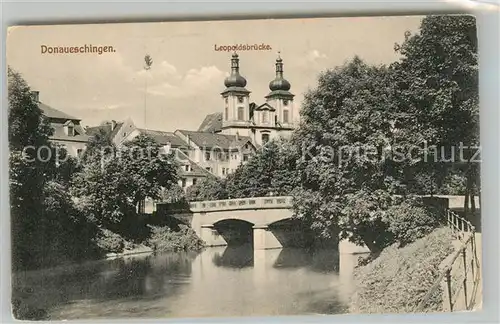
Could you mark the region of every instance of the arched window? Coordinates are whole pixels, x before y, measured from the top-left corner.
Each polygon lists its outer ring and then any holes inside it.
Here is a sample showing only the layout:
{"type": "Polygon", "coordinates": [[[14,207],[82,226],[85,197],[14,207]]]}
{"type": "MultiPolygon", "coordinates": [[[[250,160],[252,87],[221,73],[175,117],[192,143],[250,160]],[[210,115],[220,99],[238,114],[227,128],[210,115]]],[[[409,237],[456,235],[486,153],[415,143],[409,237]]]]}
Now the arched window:
{"type": "Polygon", "coordinates": [[[227,122],[228,118],[228,108],[226,105],[225,110],[225,119],[227,122]]]}
{"type": "Polygon", "coordinates": [[[241,121],[245,120],[244,115],[244,107],[238,107],[238,112],[237,116],[239,121],[241,121]]]}
{"type": "Polygon", "coordinates": [[[283,110],[283,122],[285,123],[289,123],[289,111],[287,110],[283,110]]]}
{"type": "Polygon", "coordinates": [[[267,133],[263,133],[265,134],[262,134],[262,143],[265,144],[268,142],[269,142],[269,136],[271,136],[267,133]]]}

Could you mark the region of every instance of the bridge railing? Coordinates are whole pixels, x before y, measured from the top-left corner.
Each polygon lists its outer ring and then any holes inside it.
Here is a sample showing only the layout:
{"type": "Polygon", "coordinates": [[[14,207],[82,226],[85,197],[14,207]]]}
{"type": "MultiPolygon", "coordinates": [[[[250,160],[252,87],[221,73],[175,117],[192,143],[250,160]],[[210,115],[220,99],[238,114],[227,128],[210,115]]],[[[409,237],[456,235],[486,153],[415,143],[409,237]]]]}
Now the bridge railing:
{"type": "Polygon", "coordinates": [[[292,206],[292,196],[277,196],[275,197],[259,197],[251,198],[231,199],[211,201],[191,202],[189,205],[191,212],[204,212],[221,211],[234,210],[257,209],[289,208],[292,206]]]}
{"type": "Polygon", "coordinates": [[[461,244],[441,265],[441,270],[439,276],[416,308],[417,313],[423,311],[428,303],[441,287],[443,294],[443,311],[457,311],[470,310],[474,307],[480,281],[481,272],[479,260],[477,254],[475,236],[475,227],[467,220],[450,210],[446,210],[446,221],[447,225],[461,244]]]}

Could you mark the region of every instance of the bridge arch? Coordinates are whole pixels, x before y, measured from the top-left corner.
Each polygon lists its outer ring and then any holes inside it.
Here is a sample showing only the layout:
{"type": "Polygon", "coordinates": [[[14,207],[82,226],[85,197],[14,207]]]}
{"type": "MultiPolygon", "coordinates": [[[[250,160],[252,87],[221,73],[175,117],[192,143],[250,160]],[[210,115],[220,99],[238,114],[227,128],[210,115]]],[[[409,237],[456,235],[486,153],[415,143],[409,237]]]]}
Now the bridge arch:
{"type": "Polygon", "coordinates": [[[213,228],[222,238],[229,246],[241,245],[246,244],[253,244],[253,228],[255,224],[246,220],[235,218],[228,218],[219,220],[213,224],[213,228]]]}

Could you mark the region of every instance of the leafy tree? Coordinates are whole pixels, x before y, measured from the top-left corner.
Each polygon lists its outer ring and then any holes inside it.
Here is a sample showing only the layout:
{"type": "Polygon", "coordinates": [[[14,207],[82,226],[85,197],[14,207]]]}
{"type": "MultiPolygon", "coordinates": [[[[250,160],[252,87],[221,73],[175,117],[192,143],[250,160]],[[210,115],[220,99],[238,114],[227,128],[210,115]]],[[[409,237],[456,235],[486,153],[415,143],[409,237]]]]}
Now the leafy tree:
{"type": "Polygon", "coordinates": [[[257,150],[256,154],[253,155],[248,162],[239,166],[234,173],[229,175],[227,179],[227,187],[228,195],[233,198],[246,197],[255,197],[273,195],[286,195],[291,193],[298,183],[298,179],[296,175],[295,166],[297,155],[295,148],[289,141],[282,139],[277,139],[269,142],[257,150]]]}
{"type": "Polygon", "coordinates": [[[405,188],[399,179],[401,171],[391,156],[391,147],[398,143],[400,136],[394,128],[394,112],[396,108],[392,99],[392,74],[384,67],[370,67],[356,56],[352,61],[338,68],[324,72],[320,75],[318,87],[306,94],[301,112],[301,125],[294,135],[293,142],[301,152],[301,156],[297,163],[297,169],[301,185],[294,193],[294,207],[296,217],[304,221],[322,237],[337,238],[339,233],[355,242],[362,242],[374,251],[385,246],[385,239],[377,237],[386,233],[378,211],[389,206],[388,197],[405,188]]]}
{"type": "MultiPolygon", "coordinates": [[[[405,135],[415,143],[427,142],[446,149],[448,157],[454,147],[456,151],[461,141],[466,146],[477,146],[479,142],[478,79],[478,64],[476,22],[473,16],[441,15],[443,16],[429,16],[423,19],[419,33],[411,36],[408,32],[402,45],[396,45],[396,49],[402,56],[401,60],[392,65],[397,77],[397,95],[401,121],[405,126],[405,135]]],[[[479,186],[479,164],[469,162],[472,152],[466,150],[461,166],[466,176],[466,198],[477,193],[479,186]]],[[[440,169],[431,176],[440,187],[452,167],[457,167],[457,163],[427,163],[427,165],[418,164],[417,172],[428,173],[440,169]]],[[[430,161],[440,161],[442,152],[429,150],[430,161]]],[[[455,152],[455,160],[459,159],[459,153],[455,152]]]]}
{"type": "Polygon", "coordinates": [[[186,193],[186,200],[191,201],[200,201],[213,200],[228,199],[228,194],[226,188],[226,182],[224,179],[220,179],[216,177],[208,177],[187,188],[186,193]]]}
{"type": "Polygon", "coordinates": [[[177,166],[172,156],[161,153],[160,145],[150,138],[144,135],[140,135],[133,140],[127,143],[114,154],[91,159],[84,165],[82,170],[73,178],[73,193],[78,199],[79,209],[85,212],[90,221],[94,221],[101,225],[114,230],[124,219],[136,216],[136,209],[140,202],[148,198],[155,200],[159,199],[163,190],[169,188],[177,182],[177,166]]]}

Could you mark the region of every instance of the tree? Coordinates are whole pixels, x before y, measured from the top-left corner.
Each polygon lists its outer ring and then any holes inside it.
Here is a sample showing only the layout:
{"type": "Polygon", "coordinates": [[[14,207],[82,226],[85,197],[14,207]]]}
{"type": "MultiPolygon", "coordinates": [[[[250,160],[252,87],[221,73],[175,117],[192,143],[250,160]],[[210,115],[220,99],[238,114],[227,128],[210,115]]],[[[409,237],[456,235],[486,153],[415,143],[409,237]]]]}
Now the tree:
{"type": "Polygon", "coordinates": [[[116,229],[124,219],[136,216],[136,210],[139,204],[147,198],[154,200],[159,199],[162,192],[177,183],[177,166],[172,155],[162,154],[160,145],[151,138],[144,135],[140,135],[117,150],[115,155],[106,155],[98,159],[91,159],[84,165],[82,170],[74,178],[72,187],[74,196],[78,198],[78,207],[87,214],[88,219],[110,229],[116,229]]]}
{"type": "MultiPolygon", "coordinates": [[[[452,150],[457,148],[461,142],[468,147],[479,145],[478,77],[476,21],[473,16],[441,15],[443,16],[429,16],[423,19],[419,33],[411,36],[408,32],[402,45],[396,45],[396,49],[402,56],[401,60],[392,65],[397,77],[397,99],[407,136],[412,136],[414,143],[427,142],[445,150],[449,158],[452,150]]],[[[473,154],[470,150],[464,153],[465,160],[454,163],[422,163],[418,166],[420,172],[424,173],[441,168],[440,172],[435,172],[432,176],[440,186],[452,168],[462,167],[466,177],[466,201],[479,190],[479,164],[469,161],[473,154]]],[[[440,161],[441,153],[439,149],[437,157],[435,152],[429,150],[430,161],[440,161]]],[[[455,161],[460,158],[455,151],[455,161]]]]}
{"type": "Polygon", "coordinates": [[[324,72],[320,76],[317,88],[306,94],[301,112],[301,125],[292,138],[294,144],[302,154],[296,163],[301,185],[294,193],[294,214],[322,237],[336,239],[339,234],[355,242],[362,242],[373,251],[385,247],[386,239],[380,236],[388,233],[382,219],[382,210],[390,206],[390,196],[405,188],[399,179],[401,171],[398,164],[391,157],[392,149],[401,138],[394,128],[394,114],[396,107],[392,99],[393,75],[385,66],[375,67],[367,65],[356,56],[352,61],[338,68],[324,72]]]}
{"type": "Polygon", "coordinates": [[[263,146],[252,156],[248,162],[239,166],[234,173],[229,175],[227,179],[227,187],[228,195],[233,198],[248,197],[256,197],[272,195],[289,195],[298,183],[298,179],[296,175],[295,166],[297,155],[295,148],[288,140],[282,139],[277,139],[268,142],[263,146]]]}
{"type": "Polygon", "coordinates": [[[208,176],[195,184],[187,188],[186,193],[186,201],[203,201],[212,200],[229,199],[228,194],[226,188],[226,183],[227,183],[224,179],[220,179],[214,176],[208,176]]]}

